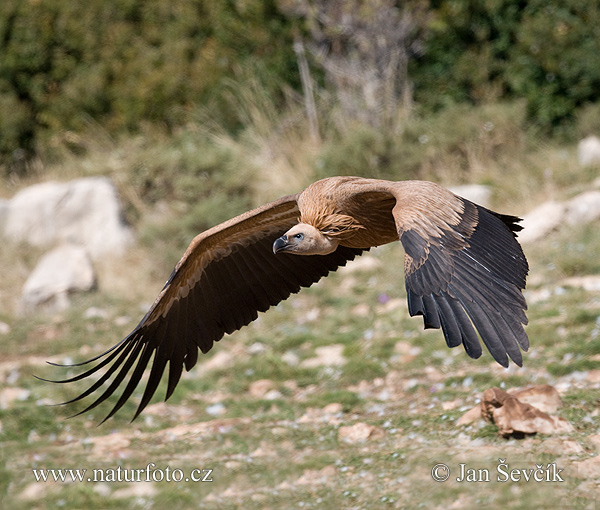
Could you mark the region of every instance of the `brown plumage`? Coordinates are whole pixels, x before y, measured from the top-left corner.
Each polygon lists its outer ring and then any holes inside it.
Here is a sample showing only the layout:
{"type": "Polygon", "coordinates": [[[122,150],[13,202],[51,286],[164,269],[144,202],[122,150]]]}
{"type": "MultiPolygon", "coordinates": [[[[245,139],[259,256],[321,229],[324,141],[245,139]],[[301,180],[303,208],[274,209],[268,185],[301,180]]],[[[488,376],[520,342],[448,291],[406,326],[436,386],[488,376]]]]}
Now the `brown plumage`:
{"type": "Polygon", "coordinates": [[[521,291],[525,286],[528,264],[514,233],[521,230],[516,217],[498,214],[472,203],[433,183],[421,181],[394,182],[352,177],[334,177],[316,182],[299,194],[287,196],[241,215],[199,234],[191,243],[149,311],[130,335],[104,353],[75,367],[97,362],[95,366],[79,375],[60,382],[78,381],[107,368],[87,390],[68,403],[77,401],[107,386],[103,391],[81,414],[95,407],[124,386],[119,398],[105,420],[120,409],[133,392],[154,355],[145,389],[134,418],[144,409],[153,395],[168,364],[168,385],[165,399],[169,398],[178,383],[184,367],[189,370],[196,364],[199,350],[205,353],[226,333],[231,333],[256,319],[257,315],[342,266],[372,247],[399,240],[405,249],[404,269],[409,314],[423,316],[425,328],[442,328],[448,347],[462,344],[470,357],[477,358],[483,353],[476,330],[495,360],[507,367],[509,356],[518,366],[522,364],[521,349],[528,350],[528,339],[524,331],[526,303],[521,291]]]}

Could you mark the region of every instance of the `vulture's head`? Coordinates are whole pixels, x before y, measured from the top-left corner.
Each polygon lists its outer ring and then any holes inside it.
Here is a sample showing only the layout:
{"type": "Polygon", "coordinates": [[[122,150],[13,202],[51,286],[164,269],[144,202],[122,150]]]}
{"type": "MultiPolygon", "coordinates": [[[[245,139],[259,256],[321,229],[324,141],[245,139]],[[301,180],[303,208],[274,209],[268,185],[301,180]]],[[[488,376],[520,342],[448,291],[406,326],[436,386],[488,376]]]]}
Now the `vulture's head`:
{"type": "Polygon", "coordinates": [[[275,240],[272,251],[276,254],[282,252],[303,255],[325,255],[331,253],[337,249],[338,244],[337,240],[324,234],[314,226],[304,223],[299,223],[286,232],[284,235],[275,240]]]}

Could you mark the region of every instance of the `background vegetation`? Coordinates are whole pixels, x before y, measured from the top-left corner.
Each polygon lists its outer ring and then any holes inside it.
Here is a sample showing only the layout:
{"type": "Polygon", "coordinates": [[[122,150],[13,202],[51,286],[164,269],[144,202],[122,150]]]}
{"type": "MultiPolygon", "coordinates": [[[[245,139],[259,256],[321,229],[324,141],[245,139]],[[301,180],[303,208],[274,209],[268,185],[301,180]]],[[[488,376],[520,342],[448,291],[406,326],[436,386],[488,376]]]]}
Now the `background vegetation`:
{"type": "Polygon", "coordinates": [[[549,190],[529,183],[548,168],[544,144],[564,145],[600,129],[599,0],[557,2],[498,0],[483,2],[458,1],[258,0],[213,2],[188,0],[172,3],[136,0],[92,0],[84,5],[60,0],[29,2],[7,0],[0,5],[0,172],[6,194],[35,179],[101,173],[111,175],[128,201],[128,219],[135,224],[161,204],[168,203],[178,224],[151,226],[150,238],[178,235],[184,245],[191,234],[249,206],[302,187],[315,178],[338,174],[357,174],[388,178],[426,178],[446,183],[497,182],[499,166],[513,173],[511,189],[500,188],[501,195],[522,197],[528,187],[542,193],[549,190]]]}
{"type": "Polygon", "coordinates": [[[112,138],[151,130],[168,134],[199,121],[199,111],[232,134],[239,134],[248,119],[239,112],[238,96],[251,79],[278,112],[287,112],[289,95],[303,93],[299,62],[305,58],[317,106],[313,114],[326,135],[329,127],[342,132],[355,129],[352,120],[375,127],[387,126],[394,136],[407,125],[407,118],[459,104],[478,105],[524,99],[528,125],[553,134],[559,127],[572,136],[573,122],[580,109],[596,101],[600,82],[600,2],[596,0],[543,1],[495,0],[484,2],[445,0],[374,1],[272,0],[223,1],[183,0],[175,3],[135,0],[92,0],[83,6],[62,0],[29,1],[7,0],[0,6],[0,160],[4,174],[28,169],[17,164],[37,156],[50,157],[58,146],[77,152],[86,150],[79,139],[92,125],[112,138]]]}

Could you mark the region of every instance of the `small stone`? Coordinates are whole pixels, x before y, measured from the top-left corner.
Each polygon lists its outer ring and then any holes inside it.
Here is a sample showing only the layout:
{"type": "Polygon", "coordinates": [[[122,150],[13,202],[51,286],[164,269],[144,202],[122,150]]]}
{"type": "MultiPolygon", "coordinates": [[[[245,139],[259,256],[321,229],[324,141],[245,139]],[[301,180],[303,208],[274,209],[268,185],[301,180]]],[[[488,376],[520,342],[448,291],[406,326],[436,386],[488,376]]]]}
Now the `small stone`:
{"type": "Polygon", "coordinates": [[[262,379],[252,382],[249,386],[248,391],[251,396],[255,398],[264,398],[267,393],[274,388],[275,385],[273,381],[266,379],[262,379]]]}
{"type": "Polygon", "coordinates": [[[346,364],[346,359],[343,354],[345,346],[340,344],[335,344],[333,345],[318,347],[315,349],[316,355],[315,357],[307,359],[301,362],[300,366],[304,368],[313,368],[323,366],[340,366],[346,364]]]}
{"type": "Polygon", "coordinates": [[[595,456],[580,462],[576,464],[577,469],[576,472],[578,477],[589,478],[597,480],[600,479],[600,456],[595,456]]]}
{"type": "MultiPolygon", "coordinates": [[[[513,435],[520,436],[524,434],[542,433],[546,434],[571,432],[573,429],[569,422],[563,418],[550,415],[529,404],[521,402],[516,396],[495,387],[485,390],[481,404],[482,415],[485,419],[494,423],[498,426],[499,434],[505,437],[513,435]]],[[[532,389],[528,388],[526,393],[533,393],[532,389]]],[[[544,388],[543,393],[548,391],[544,388]]]]}
{"type": "Polygon", "coordinates": [[[31,391],[23,388],[13,387],[8,387],[0,390],[0,409],[6,409],[10,407],[16,401],[23,401],[27,399],[31,393],[31,391]]]}
{"type": "Polygon", "coordinates": [[[212,416],[218,416],[223,415],[226,411],[226,410],[225,406],[221,403],[216,403],[207,407],[206,410],[207,414],[208,414],[212,416]]]}
{"type": "Polygon", "coordinates": [[[460,426],[464,425],[468,425],[482,418],[481,406],[477,405],[468,411],[464,414],[457,420],[456,424],[460,426]]]}
{"type": "Polygon", "coordinates": [[[385,433],[383,429],[364,423],[360,422],[353,425],[339,427],[338,436],[342,441],[350,443],[364,442],[370,439],[383,437],[385,433]]]}
{"type": "Polygon", "coordinates": [[[24,284],[21,300],[21,306],[24,313],[40,310],[51,312],[62,311],[69,306],[69,293],[90,291],[95,285],[96,277],[90,260],[84,248],[72,245],[63,245],[52,250],[43,256],[24,284]]]}
{"type": "Polygon", "coordinates": [[[600,165],[600,138],[594,135],[590,135],[579,142],[578,147],[578,158],[580,165],[587,166],[600,165]]]}

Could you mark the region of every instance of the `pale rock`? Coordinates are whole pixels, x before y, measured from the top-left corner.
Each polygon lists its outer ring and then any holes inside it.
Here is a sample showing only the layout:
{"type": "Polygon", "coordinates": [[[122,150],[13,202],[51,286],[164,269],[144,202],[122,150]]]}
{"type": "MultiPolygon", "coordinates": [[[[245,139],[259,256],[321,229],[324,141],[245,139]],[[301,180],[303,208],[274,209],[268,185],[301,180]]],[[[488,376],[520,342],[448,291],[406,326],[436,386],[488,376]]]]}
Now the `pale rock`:
{"type": "Polygon", "coordinates": [[[582,224],[586,224],[600,219],[600,190],[590,190],[578,195],[567,203],[566,223],[572,226],[576,226],[582,224]]]}
{"type": "Polygon", "coordinates": [[[540,451],[551,454],[555,456],[576,455],[583,453],[585,450],[577,441],[569,439],[563,439],[559,437],[545,438],[540,446],[540,451]]]}
{"type": "MultiPolygon", "coordinates": [[[[519,390],[511,390],[507,392],[495,387],[485,391],[481,403],[468,411],[456,421],[456,425],[468,425],[481,418],[494,423],[498,426],[500,435],[506,436],[539,433],[560,433],[572,431],[572,426],[564,419],[554,415],[562,404],[558,391],[551,385],[535,385],[519,390]]],[[[573,445],[568,445],[574,452],[577,447],[573,445]]]]}
{"type": "Polygon", "coordinates": [[[302,476],[296,480],[295,485],[296,486],[306,485],[312,487],[316,485],[325,485],[330,483],[332,477],[336,476],[337,470],[334,465],[324,466],[321,470],[305,470],[302,476]]]}
{"type": "Polygon", "coordinates": [[[352,308],[352,315],[356,317],[367,317],[369,314],[371,309],[369,305],[366,303],[359,303],[352,308]]]}
{"type": "Polygon", "coordinates": [[[34,482],[29,484],[28,484],[18,496],[18,499],[26,501],[41,501],[50,494],[57,492],[61,489],[60,483],[44,483],[34,482]]]}
{"type": "Polygon", "coordinates": [[[594,456],[578,463],[576,465],[577,468],[576,473],[578,477],[596,479],[596,480],[600,479],[600,456],[594,456]]]}
{"type": "Polygon", "coordinates": [[[226,413],[226,407],[222,403],[218,402],[211,405],[207,406],[205,410],[207,414],[211,415],[212,416],[221,416],[226,413]]]}
{"type": "Polygon", "coordinates": [[[47,182],[27,187],[19,192],[10,200],[0,205],[0,228],[6,237],[15,241],[24,241],[32,245],[42,247],[67,242],[85,247],[93,260],[107,255],[113,256],[123,253],[132,242],[133,238],[130,228],[125,225],[122,218],[122,211],[115,187],[109,179],[104,177],[79,178],[65,183],[47,182]]]}
{"type": "Polygon", "coordinates": [[[337,271],[338,273],[347,274],[351,274],[357,272],[371,271],[379,268],[383,263],[375,257],[370,255],[364,255],[356,259],[347,265],[340,267],[337,271]]]}
{"type": "Polygon", "coordinates": [[[290,366],[296,366],[300,363],[300,359],[298,355],[292,351],[288,349],[281,357],[282,361],[289,365],[290,366]]]}
{"type": "Polygon", "coordinates": [[[103,436],[99,436],[87,438],[84,442],[86,444],[91,444],[91,455],[100,458],[118,458],[123,457],[123,453],[125,453],[131,444],[131,439],[124,434],[115,432],[115,433],[103,436]]]}
{"type": "Polygon", "coordinates": [[[413,347],[411,343],[402,340],[395,342],[394,348],[394,352],[403,355],[409,354],[411,351],[413,347]]]}
{"type": "MultiPolygon", "coordinates": [[[[155,483],[130,483],[125,487],[117,489],[112,493],[111,498],[117,499],[136,498],[144,499],[145,498],[153,498],[158,492],[158,490],[155,483]]],[[[140,475],[141,480],[145,481],[146,473],[140,475]]],[[[153,477],[152,473],[150,473],[150,477],[153,477]]],[[[164,472],[160,474],[164,476],[164,472]]]]}
{"type": "Polygon", "coordinates": [[[563,280],[560,283],[565,286],[570,287],[577,287],[581,288],[586,291],[591,292],[596,292],[600,291],[600,275],[589,275],[583,276],[570,277],[563,280]]]}
{"type": "Polygon", "coordinates": [[[315,350],[317,356],[307,359],[301,362],[300,366],[304,368],[313,368],[323,366],[340,366],[346,364],[346,359],[343,354],[345,346],[340,344],[335,344],[333,345],[317,347],[315,350]]]}
{"type": "Polygon", "coordinates": [[[107,320],[109,315],[107,311],[104,309],[97,307],[91,307],[87,309],[86,309],[84,313],[84,318],[89,319],[96,319],[107,320]]]}
{"type": "Polygon", "coordinates": [[[449,188],[453,193],[479,205],[486,207],[490,207],[492,192],[489,186],[477,184],[468,184],[464,185],[453,186],[449,188]]]}
{"type": "Polygon", "coordinates": [[[468,411],[459,418],[456,422],[457,426],[468,425],[482,418],[482,413],[481,406],[477,405],[468,411]]]}
{"type": "Polygon", "coordinates": [[[406,300],[399,298],[394,298],[388,300],[381,304],[377,306],[377,314],[384,314],[394,312],[403,309],[406,305],[406,300]]]}
{"type": "Polygon", "coordinates": [[[456,400],[452,401],[446,401],[441,403],[441,406],[442,410],[446,411],[456,409],[458,406],[460,401],[459,400],[456,400]]]}
{"type": "Polygon", "coordinates": [[[562,447],[563,445],[562,454],[566,454],[568,455],[584,453],[584,449],[578,441],[570,439],[562,440],[562,447]]]}
{"type": "Polygon", "coordinates": [[[540,239],[558,228],[562,223],[567,208],[566,204],[553,201],[549,201],[542,204],[525,215],[521,224],[524,229],[518,233],[518,238],[521,243],[527,243],[536,241],[540,239]]]}
{"type": "Polygon", "coordinates": [[[414,360],[419,354],[421,350],[421,347],[412,346],[409,342],[403,341],[397,341],[394,347],[394,353],[389,360],[393,362],[404,363],[408,363],[414,360]]]}
{"type": "Polygon", "coordinates": [[[579,142],[578,147],[578,160],[581,166],[589,166],[600,165],[600,138],[594,135],[590,135],[579,142]]]}
{"type": "Polygon", "coordinates": [[[202,371],[209,370],[220,370],[229,368],[234,365],[235,356],[231,353],[227,351],[221,350],[215,353],[211,358],[202,363],[202,371]]]}
{"type": "Polygon", "coordinates": [[[323,412],[327,414],[337,414],[343,412],[343,404],[334,402],[327,405],[322,409],[323,412]]]}
{"type": "Polygon", "coordinates": [[[116,317],[113,322],[115,325],[121,327],[126,325],[130,323],[131,321],[131,317],[126,315],[123,315],[116,317]]]}
{"type": "Polygon", "coordinates": [[[525,215],[521,224],[523,229],[518,235],[519,241],[523,243],[533,242],[560,228],[564,224],[574,226],[594,222],[600,220],[600,190],[590,190],[580,194],[566,202],[547,201],[525,215]]]}
{"type": "Polygon", "coordinates": [[[263,457],[274,457],[278,456],[277,451],[272,443],[262,440],[260,444],[255,450],[250,453],[250,458],[263,457]]]}
{"type": "Polygon", "coordinates": [[[588,441],[589,441],[593,444],[594,444],[597,450],[600,450],[600,434],[595,434],[587,437],[588,441]]]}
{"type": "Polygon", "coordinates": [[[307,408],[304,414],[296,421],[299,423],[325,423],[331,425],[339,425],[341,422],[341,418],[343,407],[340,403],[331,403],[323,408],[307,408]]]}
{"type": "Polygon", "coordinates": [[[485,390],[481,404],[481,411],[484,419],[495,423],[501,436],[506,437],[513,435],[520,436],[526,434],[541,433],[545,434],[570,432],[574,429],[569,422],[563,418],[550,415],[529,404],[521,402],[516,396],[495,387],[485,390]]]}
{"type": "Polygon", "coordinates": [[[254,342],[253,344],[249,346],[247,350],[248,354],[253,355],[260,355],[264,354],[268,349],[266,345],[261,342],[254,342]]]}
{"type": "Polygon", "coordinates": [[[100,496],[105,498],[109,497],[112,493],[111,487],[111,483],[109,482],[96,482],[93,486],[93,491],[100,496]]]}
{"type": "Polygon", "coordinates": [[[275,383],[271,380],[266,379],[263,379],[252,382],[249,386],[248,391],[251,396],[255,398],[264,398],[266,394],[270,391],[274,389],[275,383]]]}
{"type": "Polygon", "coordinates": [[[146,407],[144,411],[144,415],[149,416],[158,416],[166,418],[175,419],[181,421],[188,419],[194,416],[195,412],[192,408],[182,405],[168,404],[165,402],[157,402],[146,407]]]}
{"type": "Polygon", "coordinates": [[[275,400],[282,398],[282,393],[275,389],[272,389],[265,394],[263,398],[270,401],[275,400]]]}
{"type": "Polygon", "coordinates": [[[0,392],[0,409],[6,409],[10,407],[14,401],[23,401],[27,399],[30,395],[30,391],[24,388],[14,387],[5,387],[0,392]]]}
{"type": "Polygon", "coordinates": [[[558,392],[552,385],[535,385],[519,390],[509,390],[508,393],[518,398],[520,402],[531,405],[543,412],[549,414],[555,414],[562,405],[562,401],[558,392]]]}
{"type": "Polygon", "coordinates": [[[384,435],[384,431],[378,427],[360,422],[350,426],[343,426],[339,427],[338,435],[340,440],[350,443],[358,443],[367,441],[368,439],[379,438],[384,435]]]}
{"type": "Polygon", "coordinates": [[[589,371],[586,377],[586,380],[591,383],[600,383],[600,370],[596,369],[589,371]]]}
{"type": "Polygon", "coordinates": [[[52,312],[64,310],[69,306],[69,295],[76,292],[90,291],[94,286],[96,278],[91,262],[85,250],[81,247],[70,245],[63,245],[52,250],[43,256],[24,284],[21,300],[22,312],[27,313],[41,309],[52,312]]]}

